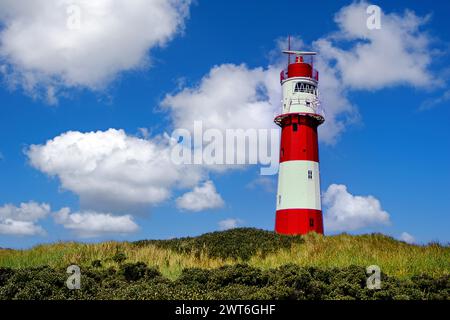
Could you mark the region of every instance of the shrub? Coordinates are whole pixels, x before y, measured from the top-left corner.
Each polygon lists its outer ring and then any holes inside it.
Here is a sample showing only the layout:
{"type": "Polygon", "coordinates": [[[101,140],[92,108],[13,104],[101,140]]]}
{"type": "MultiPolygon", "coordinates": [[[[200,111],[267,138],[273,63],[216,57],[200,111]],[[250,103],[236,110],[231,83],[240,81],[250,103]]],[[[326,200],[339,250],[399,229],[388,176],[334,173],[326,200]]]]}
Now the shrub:
{"type": "Polygon", "coordinates": [[[0,268],[0,286],[3,286],[9,279],[14,273],[14,271],[10,268],[0,268]]]}
{"type": "Polygon", "coordinates": [[[121,266],[121,273],[127,281],[137,281],[145,277],[149,279],[161,276],[160,272],[157,269],[153,268],[148,268],[146,264],[142,262],[138,262],[136,263],[128,263],[121,266]]]}
{"type": "Polygon", "coordinates": [[[206,269],[196,268],[187,268],[182,271],[182,272],[177,281],[182,284],[185,285],[192,286],[201,285],[205,285],[209,282],[211,271],[206,269]]]}
{"type": "Polygon", "coordinates": [[[435,278],[425,275],[418,275],[406,280],[402,280],[382,274],[381,290],[369,290],[366,286],[365,268],[354,266],[343,268],[323,269],[302,267],[292,264],[284,265],[278,268],[264,271],[244,264],[240,264],[209,270],[195,268],[183,270],[181,275],[175,282],[165,278],[155,269],[141,262],[121,264],[119,271],[112,269],[82,268],[81,290],[69,290],[66,286],[67,274],[65,269],[55,269],[48,267],[13,269],[0,268],[0,299],[161,299],[165,300],[182,299],[306,299],[310,300],[325,299],[379,299],[383,300],[432,299],[450,300],[450,276],[435,278]]]}
{"type": "Polygon", "coordinates": [[[262,273],[260,269],[255,268],[245,264],[239,264],[231,266],[224,266],[214,270],[211,274],[209,278],[209,285],[213,287],[222,287],[233,284],[237,284],[249,286],[263,286],[267,284],[267,277],[262,273]]]}
{"type": "Polygon", "coordinates": [[[92,267],[96,268],[100,268],[102,265],[101,261],[99,260],[94,260],[94,262],[93,260],[91,264],[92,266],[92,267]]]}
{"type": "Polygon", "coordinates": [[[126,260],[127,259],[127,255],[126,257],[125,253],[119,252],[115,254],[112,258],[113,261],[119,264],[120,264],[126,260]]]}

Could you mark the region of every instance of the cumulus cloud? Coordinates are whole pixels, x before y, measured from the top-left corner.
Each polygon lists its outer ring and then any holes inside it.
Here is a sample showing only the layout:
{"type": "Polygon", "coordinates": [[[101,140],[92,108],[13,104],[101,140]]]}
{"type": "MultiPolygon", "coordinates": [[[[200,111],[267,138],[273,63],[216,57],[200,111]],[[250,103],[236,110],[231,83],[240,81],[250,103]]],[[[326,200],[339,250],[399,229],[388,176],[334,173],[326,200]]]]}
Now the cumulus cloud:
{"type": "Polygon", "coordinates": [[[189,11],[190,0],[133,0],[125,1],[103,0],[99,1],[81,0],[40,0],[30,1],[18,0],[10,1],[0,1],[0,66],[3,62],[2,72],[11,86],[20,85],[28,92],[34,94],[39,90],[51,104],[56,102],[58,91],[68,87],[81,87],[95,90],[102,89],[122,71],[137,69],[152,64],[148,53],[150,49],[164,45],[182,28],[189,11]]]}
{"type": "Polygon", "coordinates": [[[232,129],[265,128],[271,127],[281,98],[279,91],[279,71],[271,68],[267,69],[259,68],[251,69],[244,65],[225,64],[211,68],[210,73],[203,77],[198,86],[190,88],[185,88],[179,92],[167,95],[161,105],[170,112],[174,126],[180,128],[192,129],[194,121],[201,120],[205,129],[214,128],[221,130],[232,129]],[[279,99],[271,98],[277,95],[279,99]]]}
{"type": "Polygon", "coordinates": [[[46,231],[40,226],[32,222],[28,221],[21,221],[10,219],[0,220],[0,234],[8,235],[21,236],[46,235],[46,231]]]}
{"type": "MultiPolygon", "coordinates": [[[[69,208],[64,208],[53,214],[55,222],[62,225],[66,228],[75,232],[75,234],[81,237],[94,237],[109,234],[120,234],[131,233],[137,231],[138,227],[130,215],[116,216],[109,213],[98,213],[94,211],[71,212],[69,208]]],[[[45,230],[37,223],[51,214],[51,206],[43,202],[42,204],[31,201],[26,203],[22,203],[18,206],[10,204],[6,204],[0,207],[0,234],[20,236],[27,236],[46,235],[45,230]]]]}
{"type": "Polygon", "coordinates": [[[79,195],[82,205],[86,207],[104,210],[113,210],[125,207],[157,204],[169,198],[171,194],[171,190],[176,187],[187,188],[195,186],[202,178],[204,174],[198,166],[191,166],[186,170],[186,166],[174,164],[171,159],[170,150],[168,139],[158,138],[148,140],[128,135],[122,130],[108,129],[110,130],[84,133],[73,131],[67,132],[58,136],[42,145],[32,145],[26,152],[32,166],[49,175],[58,177],[63,188],[79,195]]]}
{"type": "Polygon", "coordinates": [[[324,218],[328,230],[333,231],[353,231],[358,229],[374,227],[390,224],[390,217],[388,213],[382,209],[380,201],[371,195],[367,196],[355,196],[348,192],[346,185],[331,184],[323,195],[323,204],[326,208],[324,218]]]}
{"type": "Polygon", "coordinates": [[[218,225],[219,225],[220,230],[227,230],[236,228],[244,222],[240,219],[233,218],[229,218],[227,219],[226,219],[219,221],[218,225]]]}
{"type": "Polygon", "coordinates": [[[382,14],[380,29],[368,29],[366,23],[368,16],[366,10],[369,4],[363,1],[342,8],[335,16],[335,21],[339,27],[338,31],[315,42],[315,45],[323,58],[332,63],[336,63],[336,69],[344,85],[353,89],[379,89],[389,86],[404,84],[419,86],[428,85],[433,80],[433,74],[428,70],[431,60],[430,52],[431,37],[420,29],[429,21],[429,16],[421,17],[407,10],[402,14],[388,13],[382,14]]]}
{"type": "Polygon", "coordinates": [[[194,212],[210,209],[220,208],[224,206],[224,202],[220,195],[218,194],[214,185],[212,181],[206,181],[201,185],[196,187],[191,191],[184,194],[180,197],[176,199],[176,204],[179,209],[191,211],[196,211],[194,212]]]}
{"type": "Polygon", "coordinates": [[[49,204],[42,203],[40,204],[32,201],[27,203],[22,203],[18,206],[11,204],[6,204],[0,208],[0,234],[25,236],[40,235],[44,235],[45,233],[44,229],[36,223],[37,221],[43,219],[49,214],[51,210],[49,204]]]}
{"type": "Polygon", "coordinates": [[[72,212],[67,208],[63,208],[54,215],[55,222],[74,232],[77,236],[87,238],[95,237],[112,234],[126,234],[135,232],[138,230],[138,226],[130,215],[115,216],[109,213],[100,213],[92,211],[72,212]]]}
{"type": "Polygon", "coordinates": [[[400,240],[401,240],[407,243],[412,244],[416,241],[414,237],[410,234],[406,232],[403,232],[400,236],[400,240]]]}

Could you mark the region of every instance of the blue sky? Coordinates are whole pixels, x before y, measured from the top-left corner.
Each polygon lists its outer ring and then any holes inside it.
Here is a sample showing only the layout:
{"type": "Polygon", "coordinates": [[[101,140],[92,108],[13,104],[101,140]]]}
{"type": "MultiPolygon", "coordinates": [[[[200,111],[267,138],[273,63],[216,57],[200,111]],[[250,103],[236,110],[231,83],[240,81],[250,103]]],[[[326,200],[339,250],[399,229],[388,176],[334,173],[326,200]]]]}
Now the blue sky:
{"type": "MultiPolygon", "coordinates": [[[[83,136],[89,132],[107,132],[111,128],[125,130],[117,139],[129,139],[129,155],[140,148],[135,143],[150,141],[193,119],[208,121],[214,116],[247,108],[247,97],[222,97],[217,106],[199,89],[215,84],[214,77],[222,77],[224,85],[245,77],[273,76],[277,85],[280,60],[279,43],[290,34],[307,49],[318,49],[322,61],[317,65],[324,81],[337,80],[333,90],[323,89],[323,107],[332,116],[326,120],[343,126],[339,129],[321,128],[320,157],[322,193],[328,191],[330,220],[344,210],[344,220],[361,219],[356,228],[349,221],[330,230],[325,222],[325,232],[331,234],[345,231],[353,233],[382,232],[404,240],[408,233],[418,244],[432,241],[449,242],[450,216],[450,169],[449,55],[450,27],[447,17],[450,7],[445,2],[403,1],[381,1],[376,3],[383,10],[380,33],[361,36],[346,27],[365,28],[358,25],[358,16],[368,4],[348,1],[299,2],[295,1],[199,1],[193,4],[178,1],[171,7],[163,6],[164,15],[135,18],[108,11],[113,17],[109,23],[118,30],[128,29],[118,41],[108,30],[98,35],[90,32],[89,41],[82,37],[71,50],[79,50],[87,55],[52,54],[67,34],[77,30],[63,31],[52,25],[65,17],[65,10],[55,7],[55,14],[45,20],[46,10],[23,10],[24,2],[0,4],[0,78],[0,247],[28,247],[39,243],[63,240],[98,241],[108,239],[127,240],[195,235],[230,226],[247,226],[273,230],[275,215],[276,176],[260,177],[259,166],[247,166],[241,170],[201,171],[202,177],[189,184],[185,176],[198,169],[186,168],[170,181],[161,178],[168,195],[143,202],[138,208],[128,199],[116,199],[120,205],[111,206],[87,175],[81,179],[76,174],[83,164],[64,165],[71,158],[64,140],[45,147],[46,142],[71,131],[83,136]],[[180,197],[196,188],[205,193],[200,196],[211,201],[198,210],[180,205],[180,197]],[[380,54],[370,59],[363,55],[390,41],[405,41],[403,49],[393,56],[388,53],[392,47],[383,47],[380,54]],[[24,27],[24,36],[11,38],[16,31],[11,26],[21,19],[26,19],[31,27],[42,23],[43,29],[24,27]],[[96,217],[108,227],[86,230],[78,222],[96,224],[96,217]],[[49,30],[57,38],[43,42],[37,48],[33,39],[44,39],[48,34],[41,30],[49,30]],[[334,194],[328,187],[333,184],[347,187],[334,194]],[[155,31],[161,23],[158,18],[168,22],[167,30],[155,31]],[[86,78],[77,74],[76,69],[94,71],[86,78]],[[403,32],[408,36],[397,38],[389,28],[403,32]],[[20,204],[32,202],[39,208],[20,208],[20,204]],[[356,56],[357,43],[369,45],[356,56]],[[327,80],[327,72],[337,72],[333,79],[327,80]],[[30,145],[36,145],[39,150],[30,154],[30,145]],[[388,221],[379,218],[381,213],[388,214],[388,221]],[[139,128],[146,128],[150,133],[143,135],[139,128]],[[52,156],[60,162],[53,167],[52,156]],[[101,61],[108,61],[107,67],[101,67],[101,61]],[[217,73],[209,74],[216,67],[217,73]]],[[[118,186],[135,186],[137,177],[119,176],[105,168],[91,176],[102,185],[114,180],[118,186]]],[[[268,101],[261,101],[262,118],[269,116],[265,108],[279,108],[268,101]]],[[[152,8],[137,0],[131,7],[145,13],[152,8]]],[[[84,7],[80,1],[82,22],[89,20],[89,6],[84,7]]],[[[265,84],[269,95],[279,89],[259,79],[255,85],[265,84]]],[[[166,167],[150,166],[146,162],[142,170],[164,171],[166,167]]],[[[158,182],[150,177],[143,182],[158,189],[158,182]]],[[[104,10],[116,10],[105,5],[104,10]]]]}

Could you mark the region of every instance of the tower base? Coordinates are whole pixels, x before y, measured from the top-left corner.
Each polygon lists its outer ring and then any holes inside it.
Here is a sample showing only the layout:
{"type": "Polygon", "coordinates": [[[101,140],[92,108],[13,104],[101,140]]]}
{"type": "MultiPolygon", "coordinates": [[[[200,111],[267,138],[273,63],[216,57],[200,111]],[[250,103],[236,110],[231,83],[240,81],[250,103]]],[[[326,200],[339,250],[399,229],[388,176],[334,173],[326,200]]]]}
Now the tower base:
{"type": "Polygon", "coordinates": [[[307,209],[283,209],[276,212],[276,217],[275,230],[277,233],[291,235],[299,235],[306,234],[310,232],[315,232],[323,235],[323,223],[322,214],[321,210],[307,209]]]}

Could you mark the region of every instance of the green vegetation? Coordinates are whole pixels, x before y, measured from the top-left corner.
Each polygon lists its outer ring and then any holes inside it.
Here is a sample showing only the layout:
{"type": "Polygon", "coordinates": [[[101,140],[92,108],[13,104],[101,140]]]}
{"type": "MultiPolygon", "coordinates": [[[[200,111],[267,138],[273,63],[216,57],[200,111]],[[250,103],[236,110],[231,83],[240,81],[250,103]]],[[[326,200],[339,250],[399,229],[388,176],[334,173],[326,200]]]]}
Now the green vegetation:
{"type": "Polygon", "coordinates": [[[231,299],[450,299],[450,248],[435,243],[424,246],[410,245],[380,234],[353,236],[345,234],[334,236],[323,236],[312,234],[300,237],[281,236],[271,232],[254,229],[235,229],[229,231],[209,233],[202,236],[168,240],[146,240],[134,242],[108,242],[89,244],[71,242],[37,246],[27,250],[0,250],[0,299],[231,299]],[[64,284],[67,278],[66,267],[72,264],[80,265],[82,272],[82,290],[68,290],[64,284]],[[379,265],[382,271],[382,290],[367,290],[365,268],[370,265],[379,265]]]}
{"type": "Polygon", "coordinates": [[[198,258],[202,253],[206,253],[208,257],[225,259],[229,258],[238,259],[245,261],[257,254],[261,257],[265,257],[268,253],[273,253],[281,249],[290,249],[293,244],[299,244],[304,242],[303,237],[294,237],[276,234],[277,233],[251,228],[240,228],[226,231],[207,233],[197,237],[190,237],[167,240],[142,240],[133,243],[140,247],[152,245],[159,247],[172,250],[181,253],[195,254],[198,258]]]}
{"type": "Polygon", "coordinates": [[[185,269],[177,280],[172,281],[164,277],[154,268],[149,268],[144,263],[122,264],[118,271],[113,269],[95,270],[91,268],[83,268],[80,290],[70,290],[64,285],[67,278],[65,270],[46,267],[19,269],[0,268],[0,299],[168,299],[337,299],[381,299],[385,300],[398,299],[450,299],[450,280],[448,276],[433,278],[424,275],[402,280],[382,275],[382,285],[380,290],[371,290],[366,287],[366,279],[365,268],[355,266],[339,269],[306,268],[291,264],[265,271],[243,264],[222,267],[210,270],[197,268],[185,269]]]}

